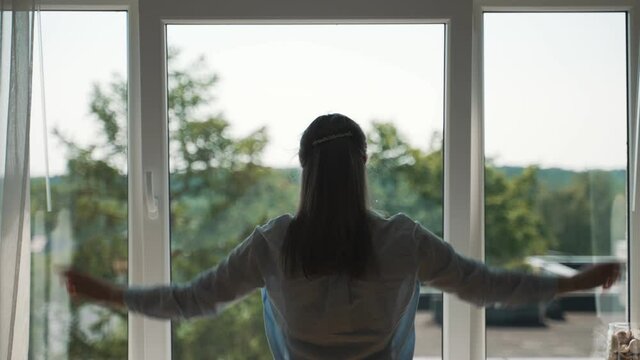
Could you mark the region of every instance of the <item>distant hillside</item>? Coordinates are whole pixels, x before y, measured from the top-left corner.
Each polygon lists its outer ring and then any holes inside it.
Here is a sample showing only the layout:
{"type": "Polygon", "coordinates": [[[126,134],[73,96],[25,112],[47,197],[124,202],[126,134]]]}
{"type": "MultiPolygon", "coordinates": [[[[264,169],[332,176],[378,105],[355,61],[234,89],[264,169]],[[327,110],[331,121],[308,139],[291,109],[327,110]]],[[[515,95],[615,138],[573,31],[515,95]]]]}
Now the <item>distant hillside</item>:
{"type": "MultiPolygon", "coordinates": [[[[551,189],[560,189],[569,185],[576,175],[586,173],[582,172],[558,168],[540,168],[538,171],[538,180],[543,184],[551,189]]],[[[617,170],[591,170],[593,171],[604,172],[608,173],[612,176],[615,188],[618,189],[624,190],[626,183],[626,171],[622,169],[617,170]]],[[[521,175],[526,168],[524,167],[504,166],[502,167],[495,167],[495,169],[505,174],[507,177],[512,178],[521,175]]]]}
{"type": "MultiPolygon", "coordinates": [[[[575,176],[584,172],[570,170],[559,168],[540,168],[538,171],[538,181],[552,189],[558,189],[563,188],[569,185],[575,176]]],[[[595,171],[601,171],[609,173],[613,178],[615,187],[619,189],[624,189],[626,185],[626,171],[622,169],[616,170],[592,170],[595,171]]],[[[299,181],[299,168],[281,168],[274,169],[276,174],[280,174],[291,181],[295,183],[299,181]]],[[[494,168],[504,174],[509,178],[520,176],[526,168],[514,166],[502,166],[494,168]]],[[[53,176],[49,179],[52,185],[58,185],[65,181],[65,176],[53,176]]],[[[32,180],[44,179],[40,177],[32,177],[32,180]]]]}

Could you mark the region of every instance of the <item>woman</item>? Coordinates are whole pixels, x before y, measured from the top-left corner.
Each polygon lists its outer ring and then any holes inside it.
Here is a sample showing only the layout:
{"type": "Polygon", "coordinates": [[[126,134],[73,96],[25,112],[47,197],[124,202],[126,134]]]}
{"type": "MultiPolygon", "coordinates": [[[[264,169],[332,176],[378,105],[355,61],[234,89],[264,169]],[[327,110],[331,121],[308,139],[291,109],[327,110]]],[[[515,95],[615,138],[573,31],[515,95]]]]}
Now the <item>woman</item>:
{"type": "Polygon", "coordinates": [[[421,281],[480,306],[498,302],[510,305],[549,300],[560,293],[602,286],[608,289],[618,277],[618,264],[596,265],[570,278],[558,278],[491,269],[480,263],[461,256],[434,234],[402,213],[387,219],[369,210],[367,202],[366,173],[366,139],[361,129],[354,121],[340,114],[319,116],[305,131],[300,142],[299,159],[303,170],[300,203],[296,216],[283,215],[256,229],[217,266],[203,273],[186,285],[122,288],[71,270],[64,272],[71,295],[128,307],[132,311],[159,318],[183,318],[216,314],[223,304],[239,298],[258,288],[262,288],[266,333],[275,359],[409,359],[413,356],[415,332],[413,327],[419,293],[421,281]]]}

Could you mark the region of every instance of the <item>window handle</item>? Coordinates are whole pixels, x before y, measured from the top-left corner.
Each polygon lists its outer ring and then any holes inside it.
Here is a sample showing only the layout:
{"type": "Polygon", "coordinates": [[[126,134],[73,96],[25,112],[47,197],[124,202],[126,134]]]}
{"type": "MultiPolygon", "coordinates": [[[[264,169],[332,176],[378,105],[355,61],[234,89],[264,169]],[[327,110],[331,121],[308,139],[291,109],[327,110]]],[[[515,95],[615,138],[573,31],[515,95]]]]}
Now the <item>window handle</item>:
{"type": "Polygon", "coordinates": [[[158,199],[154,192],[153,187],[153,171],[146,171],[145,176],[145,198],[147,209],[147,214],[149,218],[153,220],[158,218],[158,199]]]}

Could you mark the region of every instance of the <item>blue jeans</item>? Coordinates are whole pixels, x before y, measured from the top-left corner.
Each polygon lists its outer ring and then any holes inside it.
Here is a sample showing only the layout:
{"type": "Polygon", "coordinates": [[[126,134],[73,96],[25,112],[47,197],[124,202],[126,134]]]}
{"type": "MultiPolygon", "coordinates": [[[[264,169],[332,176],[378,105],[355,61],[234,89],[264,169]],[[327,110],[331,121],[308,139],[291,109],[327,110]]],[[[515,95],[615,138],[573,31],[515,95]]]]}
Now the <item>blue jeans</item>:
{"type": "MultiPolygon", "coordinates": [[[[391,359],[408,360],[413,358],[415,343],[415,329],[414,325],[416,312],[420,293],[420,287],[417,281],[414,294],[392,337],[390,347],[391,359]]],[[[268,296],[266,289],[262,288],[263,311],[266,336],[274,359],[279,360],[289,360],[290,356],[286,344],[284,335],[280,327],[275,320],[271,303],[268,296]]]]}

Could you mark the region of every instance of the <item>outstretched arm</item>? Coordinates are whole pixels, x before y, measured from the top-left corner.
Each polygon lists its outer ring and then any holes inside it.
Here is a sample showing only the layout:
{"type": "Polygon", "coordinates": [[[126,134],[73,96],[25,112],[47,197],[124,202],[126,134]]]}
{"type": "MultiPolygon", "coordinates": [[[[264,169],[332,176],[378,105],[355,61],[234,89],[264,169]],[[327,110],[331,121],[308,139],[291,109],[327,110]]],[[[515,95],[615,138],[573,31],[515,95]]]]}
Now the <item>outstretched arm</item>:
{"type": "Polygon", "coordinates": [[[196,316],[211,315],[218,313],[222,305],[237,299],[247,294],[254,289],[259,287],[264,286],[259,264],[256,254],[264,243],[262,235],[256,230],[231,252],[225,260],[216,267],[202,273],[189,283],[182,285],[168,285],[122,288],[88,275],[72,270],[63,272],[70,295],[94,301],[117,306],[125,306],[131,311],[158,318],[188,318],[196,316]]]}
{"type": "Polygon", "coordinates": [[[79,298],[104,304],[110,306],[121,307],[125,306],[123,295],[124,291],[122,287],[97,278],[73,269],[65,269],[60,272],[65,281],[67,289],[72,298],[79,298]]]}
{"type": "Polygon", "coordinates": [[[620,275],[620,264],[616,263],[605,263],[593,265],[581,271],[577,274],[571,277],[558,279],[558,293],[563,293],[589,289],[601,286],[605,289],[610,288],[618,279],[620,275]]]}
{"type": "Polygon", "coordinates": [[[478,261],[467,258],[459,254],[449,245],[417,223],[414,232],[414,238],[417,243],[420,264],[419,273],[419,278],[432,286],[447,292],[455,293],[460,298],[480,306],[484,306],[496,303],[502,303],[508,305],[516,305],[551,300],[556,294],[588,289],[600,286],[608,289],[618,278],[620,269],[619,264],[598,264],[580,272],[574,276],[568,278],[524,273],[519,271],[511,271],[490,267],[478,261]]]}

